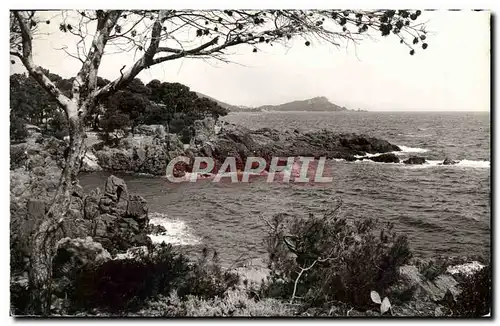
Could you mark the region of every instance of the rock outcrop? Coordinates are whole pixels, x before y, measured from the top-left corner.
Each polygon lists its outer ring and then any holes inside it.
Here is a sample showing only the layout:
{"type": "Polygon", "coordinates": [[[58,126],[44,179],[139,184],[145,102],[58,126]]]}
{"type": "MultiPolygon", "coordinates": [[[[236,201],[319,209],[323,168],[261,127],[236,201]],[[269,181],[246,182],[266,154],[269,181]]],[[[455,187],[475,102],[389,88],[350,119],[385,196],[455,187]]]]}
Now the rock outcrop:
{"type": "MultiPolygon", "coordinates": [[[[151,126],[140,126],[135,130],[140,134],[122,140],[119,147],[110,147],[99,144],[94,145],[92,150],[100,167],[105,170],[138,173],[145,173],[155,175],[165,175],[166,168],[171,159],[178,156],[186,156],[191,158],[195,156],[212,157],[215,161],[215,167],[213,172],[217,172],[220,167],[227,157],[235,157],[238,170],[243,168],[248,156],[259,156],[265,158],[269,162],[272,157],[304,156],[317,158],[321,157],[343,159],[350,161],[355,161],[357,156],[362,156],[367,154],[384,153],[400,151],[399,147],[381,139],[350,133],[337,133],[327,130],[307,132],[285,130],[283,131],[267,128],[252,130],[237,125],[225,124],[223,130],[218,130],[215,122],[211,117],[194,122],[194,135],[189,145],[184,145],[175,134],[165,134],[163,129],[155,129],[151,126]]],[[[174,174],[178,176],[191,171],[190,165],[183,167],[178,167],[174,174]]],[[[382,156],[380,162],[400,162],[394,155],[382,156]]],[[[84,168],[93,164],[93,156],[89,154],[84,168]]]]}
{"type": "MultiPolygon", "coordinates": [[[[12,259],[12,265],[21,264],[27,264],[27,258],[34,233],[43,220],[58,186],[64,160],[65,142],[52,137],[45,137],[36,133],[26,139],[25,143],[11,145],[10,150],[11,154],[10,187],[10,210],[11,250],[16,254],[12,259]]],[[[69,214],[74,215],[74,210],[78,208],[79,202],[76,196],[72,200],[69,214]]]]}
{"type": "Polygon", "coordinates": [[[398,157],[395,154],[391,153],[385,153],[387,154],[382,154],[380,155],[369,157],[369,159],[375,162],[390,163],[399,163],[400,161],[398,157]]]}
{"type": "Polygon", "coordinates": [[[173,158],[185,154],[183,145],[176,134],[166,134],[163,129],[159,129],[163,131],[158,132],[154,135],[138,135],[130,138],[122,139],[120,147],[109,147],[100,143],[93,146],[92,151],[96,158],[98,164],[103,170],[150,174],[153,175],[165,175],[167,164],[173,158]]]}
{"type": "Polygon", "coordinates": [[[410,156],[410,157],[402,162],[405,164],[425,164],[427,162],[425,158],[424,157],[414,156],[410,156]]]}
{"type": "Polygon", "coordinates": [[[92,220],[91,229],[89,235],[102,244],[110,253],[114,254],[132,247],[146,245],[152,243],[147,235],[147,226],[149,222],[148,215],[148,208],[146,200],[142,197],[137,195],[130,195],[126,184],[123,180],[112,175],[107,179],[104,192],[96,191],[85,198],[85,207],[84,205],[85,218],[92,220]]]}
{"type": "Polygon", "coordinates": [[[192,137],[190,144],[193,146],[202,146],[206,144],[210,144],[214,142],[216,138],[216,122],[212,117],[208,117],[202,120],[196,120],[193,125],[194,131],[194,137],[192,137]]]}
{"type": "MultiPolygon", "coordinates": [[[[304,133],[299,131],[280,131],[268,128],[253,130],[234,125],[227,125],[208,150],[204,147],[193,149],[194,155],[207,155],[213,157],[216,161],[216,169],[229,155],[236,158],[237,167],[242,169],[248,156],[259,156],[265,158],[269,162],[272,157],[304,156],[317,158],[322,157],[344,159],[350,161],[356,160],[355,155],[366,155],[366,153],[386,153],[396,151],[401,151],[399,147],[384,140],[357,134],[340,134],[325,130],[304,133]]],[[[392,158],[391,162],[396,160],[392,158]]]]}
{"type": "Polygon", "coordinates": [[[434,301],[439,301],[443,299],[448,291],[455,297],[459,295],[460,291],[458,284],[454,277],[448,274],[443,274],[438,276],[433,280],[426,280],[419,272],[417,266],[408,265],[400,267],[399,273],[401,280],[406,286],[415,288],[416,290],[415,297],[427,297],[434,301]]]}
{"type": "Polygon", "coordinates": [[[90,150],[87,150],[82,160],[81,171],[82,172],[93,172],[102,171],[102,167],[99,165],[98,160],[94,153],[90,150]]]}
{"type": "Polygon", "coordinates": [[[443,165],[453,165],[458,163],[458,161],[455,161],[447,157],[446,157],[442,164],[443,165]]]}
{"type": "Polygon", "coordinates": [[[112,259],[110,253],[99,243],[94,241],[91,237],[81,238],[71,238],[67,237],[59,240],[57,244],[57,250],[53,262],[54,266],[53,273],[56,278],[64,275],[68,275],[79,271],[89,264],[99,264],[112,259]]]}
{"type": "MultiPolygon", "coordinates": [[[[63,220],[56,234],[56,241],[65,238],[73,239],[90,237],[95,241],[101,243],[106,250],[113,255],[133,247],[139,246],[150,245],[151,241],[148,235],[148,208],[146,200],[138,195],[130,194],[124,181],[112,175],[107,180],[103,192],[97,189],[86,195],[81,188],[76,187],[71,197],[67,218],[63,220]]],[[[31,187],[39,192],[33,192],[28,183],[28,187],[22,195],[14,192],[18,187],[18,183],[13,183],[11,190],[11,250],[16,253],[16,268],[28,263],[27,259],[30,251],[30,242],[38,227],[44,219],[51,202],[51,193],[43,188],[31,187]]],[[[29,171],[18,171],[18,175],[27,175],[29,180],[29,171]]]]}

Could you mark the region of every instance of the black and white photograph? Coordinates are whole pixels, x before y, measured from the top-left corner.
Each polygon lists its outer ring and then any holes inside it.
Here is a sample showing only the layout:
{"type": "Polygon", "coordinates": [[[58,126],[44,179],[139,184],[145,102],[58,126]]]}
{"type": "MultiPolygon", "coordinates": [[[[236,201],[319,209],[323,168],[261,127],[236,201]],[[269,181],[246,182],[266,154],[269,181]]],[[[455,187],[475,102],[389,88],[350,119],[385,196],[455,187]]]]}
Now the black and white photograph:
{"type": "Polygon", "coordinates": [[[165,8],[137,8],[148,4],[136,3],[133,9],[51,9],[9,8],[9,70],[10,196],[9,253],[9,316],[14,319],[38,317],[201,318],[332,318],[352,319],[431,318],[492,318],[493,217],[492,212],[492,38],[495,14],[490,8],[465,9],[399,8],[369,4],[337,9],[334,1],[326,5],[259,7],[232,5],[196,8],[165,2],[165,8]]]}

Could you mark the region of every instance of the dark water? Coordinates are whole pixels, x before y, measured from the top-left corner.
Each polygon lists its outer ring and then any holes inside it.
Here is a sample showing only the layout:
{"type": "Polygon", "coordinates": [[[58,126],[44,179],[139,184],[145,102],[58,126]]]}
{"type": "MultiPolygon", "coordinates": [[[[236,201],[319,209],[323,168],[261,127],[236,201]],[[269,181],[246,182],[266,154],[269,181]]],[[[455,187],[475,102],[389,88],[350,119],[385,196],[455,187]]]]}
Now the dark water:
{"type": "MultiPolygon", "coordinates": [[[[341,197],[344,203],[343,212],[350,218],[376,217],[381,220],[394,222],[397,230],[408,234],[414,253],[418,256],[431,256],[436,254],[489,256],[490,240],[490,122],[488,113],[286,113],[249,114],[241,113],[229,115],[225,120],[252,128],[268,127],[309,130],[325,128],[340,132],[355,132],[383,138],[406,149],[401,158],[413,154],[425,156],[431,163],[423,166],[406,166],[402,164],[382,164],[365,162],[349,163],[341,161],[332,162],[333,183],[316,188],[294,183],[266,183],[263,178],[250,183],[212,183],[209,179],[191,183],[171,184],[163,178],[124,176],[130,190],[143,196],[148,200],[150,211],[167,214],[164,224],[171,230],[169,240],[208,246],[218,250],[223,263],[229,263],[243,255],[247,257],[261,257],[266,254],[262,240],[267,230],[259,216],[269,217],[278,212],[290,212],[298,214],[317,213],[331,204],[334,198],[341,197]],[[447,157],[462,161],[456,166],[436,165],[447,157]]],[[[107,173],[82,174],[79,179],[85,188],[103,187],[107,173]]]]}

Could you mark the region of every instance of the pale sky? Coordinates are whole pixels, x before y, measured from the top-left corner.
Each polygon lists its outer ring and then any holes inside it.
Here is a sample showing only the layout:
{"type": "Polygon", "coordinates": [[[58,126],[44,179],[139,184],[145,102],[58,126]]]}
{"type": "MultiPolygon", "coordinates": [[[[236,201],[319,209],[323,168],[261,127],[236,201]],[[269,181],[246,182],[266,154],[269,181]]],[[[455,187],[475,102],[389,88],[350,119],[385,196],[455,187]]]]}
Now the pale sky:
{"type": "MultiPolygon", "coordinates": [[[[409,56],[409,49],[392,36],[375,40],[366,39],[358,47],[339,48],[313,41],[310,47],[305,47],[302,40],[297,40],[289,50],[279,46],[265,46],[257,53],[253,53],[249,47],[233,48],[229,50],[233,55],[228,58],[237,63],[206,62],[198,59],[181,59],[164,63],[142,72],[138,77],[146,83],[152,79],[183,83],[192,89],[233,105],[255,106],[277,104],[319,96],[326,96],[331,102],[350,108],[358,108],[376,111],[490,111],[490,12],[456,11],[423,12],[421,19],[428,20],[427,26],[429,47],[424,51],[418,47],[415,56],[409,56]]],[[[43,31],[51,34],[34,41],[35,62],[55,73],[67,78],[75,75],[81,64],[56,48],[68,45],[71,50],[75,41],[58,31],[58,24],[55,20],[51,25],[42,24],[43,31]]],[[[133,64],[133,53],[104,56],[98,75],[110,79],[118,78],[120,67],[133,64]]],[[[11,66],[11,73],[22,71],[19,63],[11,66]]]]}

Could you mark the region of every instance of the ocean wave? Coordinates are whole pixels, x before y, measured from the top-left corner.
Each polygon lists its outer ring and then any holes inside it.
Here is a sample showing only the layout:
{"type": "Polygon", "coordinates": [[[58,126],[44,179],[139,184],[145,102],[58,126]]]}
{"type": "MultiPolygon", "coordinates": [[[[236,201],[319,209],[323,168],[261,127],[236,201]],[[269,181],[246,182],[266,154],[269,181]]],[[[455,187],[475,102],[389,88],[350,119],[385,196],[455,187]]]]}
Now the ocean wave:
{"type": "MultiPolygon", "coordinates": [[[[368,159],[366,160],[359,160],[352,162],[358,164],[378,164],[391,166],[391,165],[395,166],[399,166],[407,168],[416,169],[436,167],[452,168],[456,167],[469,168],[490,168],[490,161],[476,160],[462,160],[455,164],[451,165],[443,165],[443,160],[427,160],[427,162],[423,164],[406,164],[402,162],[398,163],[392,163],[376,162],[368,159]]],[[[343,159],[335,159],[336,161],[343,159]]]]}
{"type": "Polygon", "coordinates": [[[397,146],[402,150],[400,151],[394,151],[386,153],[375,153],[373,154],[367,153],[364,155],[354,155],[355,158],[368,158],[378,156],[384,154],[407,155],[405,154],[410,153],[424,153],[429,151],[428,149],[422,148],[416,148],[400,145],[397,146]]]}
{"type": "Polygon", "coordinates": [[[163,243],[161,242],[169,243],[173,245],[194,245],[198,244],[202,241],[193,234],[192,230],[185,222],[180,220],[176,220],[168,218],[166,214],[156,213],[151,213],[150,216],[150,224],[163,226],[166,230],[165,234],[157,235],[148,235],[153,243],[163,243]]]}
{"type": "Polygon", "coordinates": [[[478,160],[468,160],[464,159],[453,165],[442,165],[443,161],[439,160],[428,160],[427,166],[428,165],[433,166],[454,167],[454,166],[459,167],[480,168],[490,168],[490,161],[478,160]]]}
{"type": "Polygon", "coordinates": [[[398,145],[398,146],[401,150],[401,152],[394,152],[395,154],[400,153],[422,153],[427,152],[430,150],[422,148],[417,148],[409,147],[401,145],[398,145]]]}
{"type": "MultiPolygon", "coordinates": [[[[377,153],[373,154],[367,153],[364,155],[354,155],[355,158],[368,158],[378,156],[383,154],[385,153],[377,153]]],[[[395,152],[389,152],[392,153],[397,153],[395,152]]],[[[344,159],[340,159],[338,160],[342,160],[344,159]]]]}

